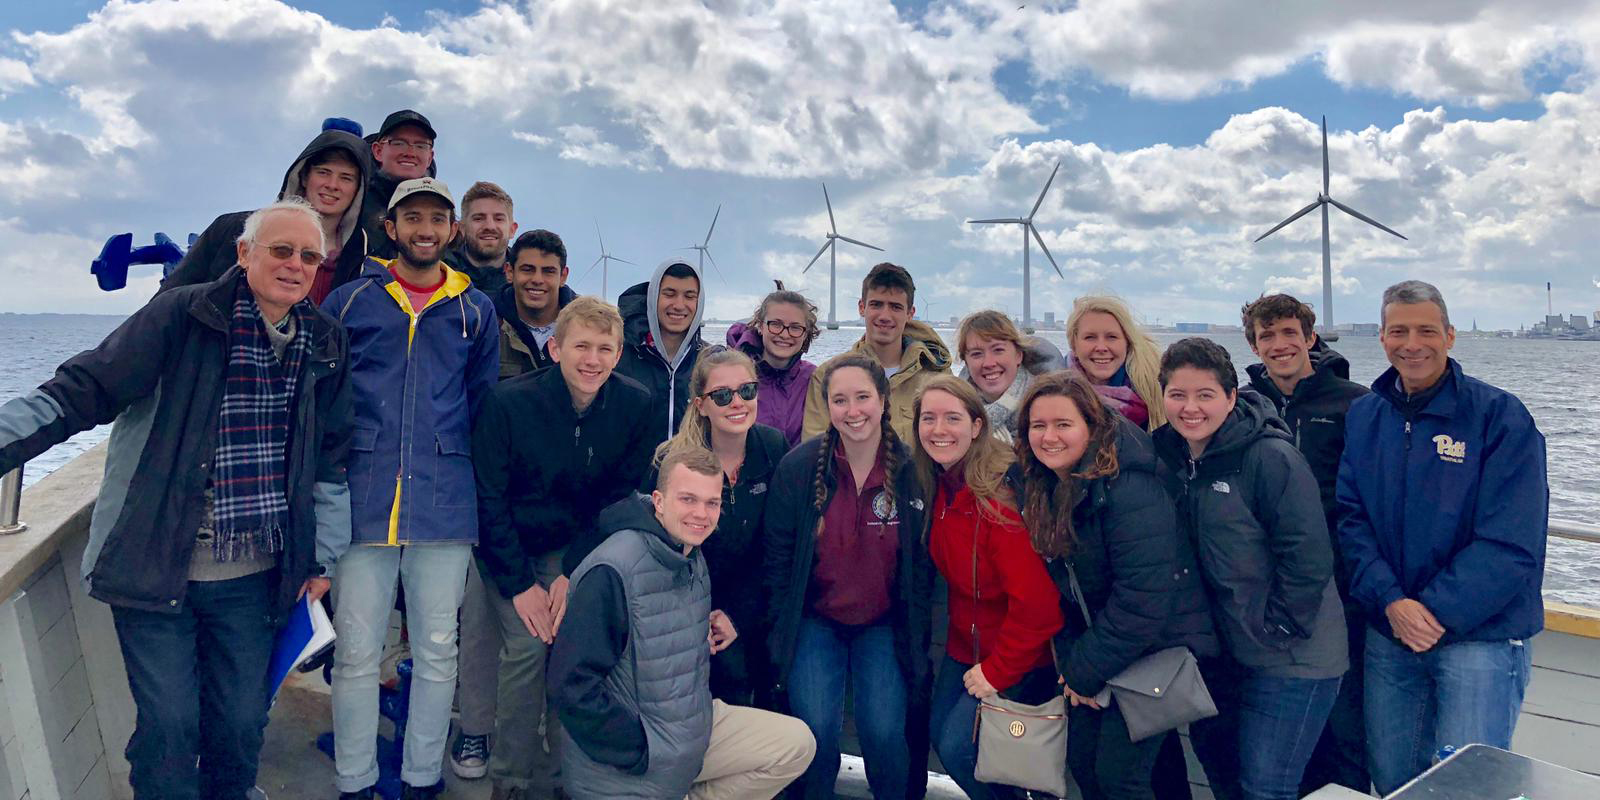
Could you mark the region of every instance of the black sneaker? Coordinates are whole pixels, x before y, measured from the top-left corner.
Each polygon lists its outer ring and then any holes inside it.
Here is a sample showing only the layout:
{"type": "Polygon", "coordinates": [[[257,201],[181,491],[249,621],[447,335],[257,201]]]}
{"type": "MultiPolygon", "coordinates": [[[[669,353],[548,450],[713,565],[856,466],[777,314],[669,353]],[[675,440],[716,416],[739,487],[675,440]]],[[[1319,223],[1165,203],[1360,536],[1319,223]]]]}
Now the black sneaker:
{"type": "Polygon", "coordinates": [[[403,784],[403,792],[400,800],[436,800],[442,796],[445,785],[441,779],[438,783],[428,787],[416,787],[409,784],[403,784]]]}
{"type": "Polygon", "coordinates": [[[453,744],[450,758],[452,770],[458,777],[465,779],[478,779],[486,775],[490,756],[489,737],[485,735],[471,736],[460,733],[453,744]]]}
{"type": "Polygon", "coordinates": [[[340,792],[340,800],[374,800],[374,787],[369,787],[356,792],[340,792]]]}

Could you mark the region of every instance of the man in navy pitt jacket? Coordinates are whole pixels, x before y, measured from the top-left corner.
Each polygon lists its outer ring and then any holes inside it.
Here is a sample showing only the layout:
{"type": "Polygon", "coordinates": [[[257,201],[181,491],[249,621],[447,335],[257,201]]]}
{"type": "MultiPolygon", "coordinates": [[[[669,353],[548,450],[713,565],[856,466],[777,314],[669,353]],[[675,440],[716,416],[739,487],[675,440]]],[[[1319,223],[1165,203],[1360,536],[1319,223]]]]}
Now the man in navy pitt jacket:
{"type": "Polygon", "coordinates": [[[1337,496],[1341,509],[1340,535],[1354,599],[1364,607],[1370,626],[1365,653],[1367,746],[1370,772],[1380,794],[1388,794],[1427,768],[1437,748],[1482,743],[1508,749],[1532,665],[1527,640],[1543,627],[1542,581],[1548,513],[1545,441],[1524,405],[1514,395],[1463,374],[1459,364],[1446,356],[1455,339],[1443,298],[1433,285],[1407,280],[1388,288],[1383,295],[1381,343],[1392,365],[1351,408],[1346,419],[1346,443],[1338,475],[1337,496]]]}

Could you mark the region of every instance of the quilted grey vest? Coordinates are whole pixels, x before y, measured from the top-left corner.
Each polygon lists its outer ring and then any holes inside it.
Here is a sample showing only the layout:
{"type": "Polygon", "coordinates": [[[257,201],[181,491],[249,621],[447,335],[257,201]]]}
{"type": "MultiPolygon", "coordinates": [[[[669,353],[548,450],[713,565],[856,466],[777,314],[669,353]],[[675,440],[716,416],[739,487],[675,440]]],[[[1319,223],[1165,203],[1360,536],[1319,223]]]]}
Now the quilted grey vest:
{"type": "Polygon", "coordinates": [[[593,567],[604,564],[620,575],[629,609],[629,638],[622,656],[604,684],[619,704],[638,713],[645,731],[648,751],[647,772],[635,776],[589,759],[563,729],[561,755],[564,788],[576,800],[627,798],[654,800],[685,798],[702,767],[710,737],[712,721],[707,634],[711,609],[710,586],[704,558],[698,550],[689,556],[654,533],[627,529],[614,534],[587,556],[570,577],[575,587],[593,567]]]}

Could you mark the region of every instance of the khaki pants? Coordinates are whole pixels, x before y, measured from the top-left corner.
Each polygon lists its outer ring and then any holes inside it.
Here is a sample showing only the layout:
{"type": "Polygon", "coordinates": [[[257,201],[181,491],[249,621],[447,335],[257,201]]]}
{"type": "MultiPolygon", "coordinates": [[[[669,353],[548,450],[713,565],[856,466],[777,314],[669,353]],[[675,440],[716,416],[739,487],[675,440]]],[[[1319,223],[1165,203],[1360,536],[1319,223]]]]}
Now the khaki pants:
{"type": "Polygon", "coordinates": [[[806,771],[815,753],[815,741],[807,726],[796,718],[758,709],[726,704],[719,700],[713,700],[713,721],[710,741],[702,769],[690,791],[689,800],[771,799],[806,771]]]}

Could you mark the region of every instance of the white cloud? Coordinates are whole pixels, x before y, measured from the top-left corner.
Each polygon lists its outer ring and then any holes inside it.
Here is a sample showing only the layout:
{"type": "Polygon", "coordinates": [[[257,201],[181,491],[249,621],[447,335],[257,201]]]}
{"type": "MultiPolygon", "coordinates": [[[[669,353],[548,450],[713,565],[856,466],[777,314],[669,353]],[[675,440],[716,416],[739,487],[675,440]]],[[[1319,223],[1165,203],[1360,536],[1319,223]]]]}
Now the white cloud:
{"type": "Polygon", "coordinates": [[[10,58],[0,57],[0,97],[4,97],[7,93],[36,85],[31,70],[25,62],[10,58]]]}

